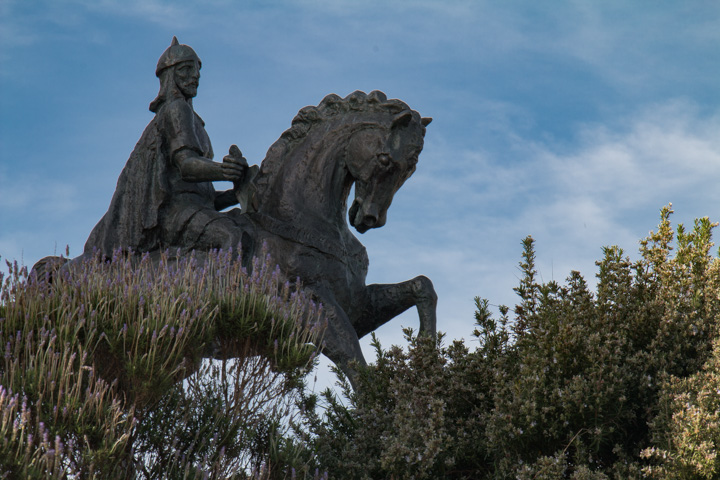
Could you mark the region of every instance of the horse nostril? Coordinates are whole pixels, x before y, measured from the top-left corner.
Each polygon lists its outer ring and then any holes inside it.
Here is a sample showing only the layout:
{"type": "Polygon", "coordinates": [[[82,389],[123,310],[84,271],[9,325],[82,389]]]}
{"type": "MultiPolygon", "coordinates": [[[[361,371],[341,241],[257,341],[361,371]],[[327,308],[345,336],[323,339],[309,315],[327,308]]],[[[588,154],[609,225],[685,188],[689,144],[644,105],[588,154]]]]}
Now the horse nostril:
{"type": "Polygon", "coordinates": [[[378,219],[376,216],[372,215],[365,215],[363,219],[363,223],[368,226],[373,226],[377,223],[378,219]]]}

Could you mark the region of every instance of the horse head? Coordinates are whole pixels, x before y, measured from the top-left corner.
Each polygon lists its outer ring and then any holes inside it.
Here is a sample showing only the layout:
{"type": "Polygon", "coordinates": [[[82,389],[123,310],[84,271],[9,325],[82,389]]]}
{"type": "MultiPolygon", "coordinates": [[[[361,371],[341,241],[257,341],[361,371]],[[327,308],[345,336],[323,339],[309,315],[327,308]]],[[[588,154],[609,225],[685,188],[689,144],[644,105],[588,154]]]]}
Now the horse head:
{"type": "Polygon", "coordinates": [[[292,125],[269,150],[258,175],[253,180],[253,189],[258,192],[251,201],[241,199],[244,211],[259,211],[264,214],[288,219],[297,218],[307,212],[309,203],[314,199],[307,196],[308,190],[320,190],[324,193],[316,198],[325,200],[333,174],[322,175],[337,167],[346,171],[342,187],[336,191],[342,213],[338,212],[341,221],[350,187],[355,184],[355,196],[349,211],[349,223],[360,233],[385,225],[387,212],[395,193],[414,172],[423,144],[425,129],[432,119],[422,117],[400,100],[387,98],[383,92],[374,91],[369,94],[357,91],[344,98],[331,94],[326,96],[318,106],[303,107],[293,120],[292,125]],[[286,209],[291,213],[278,213],[286,209]],[[315,182],[311,189],[308,182],[315,182]]]}
{"type": "Polygon", "coordinates": [[[346,166],[355,183],[355,196],[348,213],[350,223],[360,234],[372,228],[382,227],[386,222],[387,212],[395,193],[414,172],[423,146],[425,127],[431,122],[432,118],[423,118],[400,101],[389,101],[377,116],[377,122],[369,122],[361,129],[352,135],[347,145],[346,166]]]}

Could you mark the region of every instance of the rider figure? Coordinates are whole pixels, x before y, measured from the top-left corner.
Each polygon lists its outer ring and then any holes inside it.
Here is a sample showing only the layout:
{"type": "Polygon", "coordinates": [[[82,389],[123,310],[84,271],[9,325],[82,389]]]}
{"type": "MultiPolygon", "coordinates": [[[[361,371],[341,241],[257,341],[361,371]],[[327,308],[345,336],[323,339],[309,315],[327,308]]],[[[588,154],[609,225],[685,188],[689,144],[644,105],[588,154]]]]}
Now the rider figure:
{"type": "Polygon", "coordinates": [[[238,218],[239,210],[220,211],[238,203],[236,192],[243,184],[249,166],[237,146],[233,145],[221,164],[213,161],[213,150],[202,119],[193,111],[192,99],[196,96],[200,75],[201,61],[192,48],[180,44],[174,36],[171,46],[167,48],[158,61],[156,75],[160,80],[160,92],[149,108],[156,115],[148,125],[120,175],[115,193],[108,211],[93,230],[85,246],[86,255],[98,249],[108,257],[118,248],[142,252],[175,248],[204,250],[236,247],[242,236],[242,220],[238,218]],[[235,189],[216,193],[211,181],[234,181],[235,189]]]}

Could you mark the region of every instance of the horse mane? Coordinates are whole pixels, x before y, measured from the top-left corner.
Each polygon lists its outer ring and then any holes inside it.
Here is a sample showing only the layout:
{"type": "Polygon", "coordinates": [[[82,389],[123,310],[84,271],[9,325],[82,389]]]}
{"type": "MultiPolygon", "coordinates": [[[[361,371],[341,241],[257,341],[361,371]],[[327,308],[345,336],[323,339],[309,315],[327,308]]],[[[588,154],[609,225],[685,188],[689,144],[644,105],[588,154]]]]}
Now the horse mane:
{"type": "MultiPolygon", "coordinates": [[[[300,109],[292,121],[291,127],[284,131],[276,142],[269,148],[265,158],[262,162],[260,171],[255,179],[256,194],[253,200],[251,210],[256,210],[261,197],[265,193],[270,182],[278,173],[286,159],[310,134],[318,126],[336,120],[339,116],[352,113],[387,113],[391,118],[403,112],[411,112],[414,118],[419,122],[420,116],[401,100],[395,99],[388,100],[386,95],[380,91],[376,90],[367,95],[361,91],[356,91],[343,98],[335,94],[329,94],[316,106],[307,106],[300,109]]],[[[422,130],[424,135],[425,128],[423,125],[422,130]]]]}

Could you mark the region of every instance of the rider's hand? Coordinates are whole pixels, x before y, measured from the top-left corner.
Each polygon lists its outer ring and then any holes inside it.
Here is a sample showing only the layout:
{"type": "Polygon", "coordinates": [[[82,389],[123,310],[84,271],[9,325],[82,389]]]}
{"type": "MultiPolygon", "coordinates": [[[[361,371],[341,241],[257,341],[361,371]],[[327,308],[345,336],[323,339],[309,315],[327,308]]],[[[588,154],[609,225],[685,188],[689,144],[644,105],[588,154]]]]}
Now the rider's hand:
{"type": "Polygon", "coordinates": [[[243,156],[237,145],[232,145],[229,150],[229,154],[223,157],[222,170],[225,180],[234,181],[238,181],[242,179],[248,167],[247,161],[243,156]]]}

